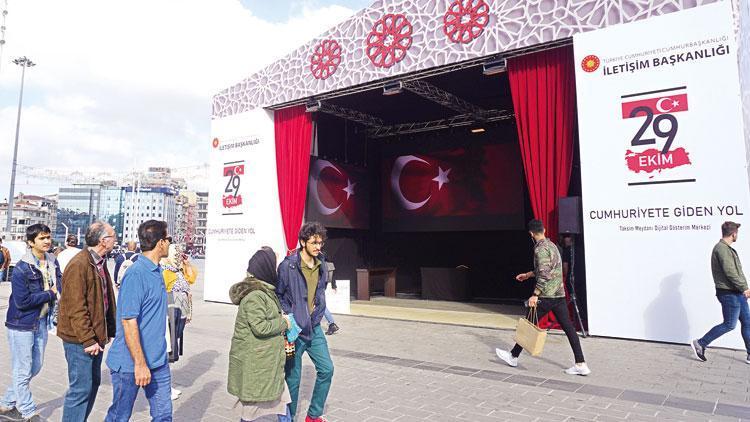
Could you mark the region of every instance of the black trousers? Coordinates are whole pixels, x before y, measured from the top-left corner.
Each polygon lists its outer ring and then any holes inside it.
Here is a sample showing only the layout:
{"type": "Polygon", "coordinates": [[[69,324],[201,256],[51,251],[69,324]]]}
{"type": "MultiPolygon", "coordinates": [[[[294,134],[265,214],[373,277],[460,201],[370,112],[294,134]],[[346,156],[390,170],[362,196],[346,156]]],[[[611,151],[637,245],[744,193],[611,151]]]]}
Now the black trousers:
{"type": "MultiPolygon", "coordinates": [[[[570,318],[566,300],[563,296],[562,298],[540,298],[537,304],[537,314],[540,319],[550,312],[552,312],[565,333],[573,351],[576,363],[581,363],[585,361],[578,336],[576,332],[575,327],[570,318]]],[[[511,352],[512,357],[518,357],[524,348],[516,343],[511,352]]]]}

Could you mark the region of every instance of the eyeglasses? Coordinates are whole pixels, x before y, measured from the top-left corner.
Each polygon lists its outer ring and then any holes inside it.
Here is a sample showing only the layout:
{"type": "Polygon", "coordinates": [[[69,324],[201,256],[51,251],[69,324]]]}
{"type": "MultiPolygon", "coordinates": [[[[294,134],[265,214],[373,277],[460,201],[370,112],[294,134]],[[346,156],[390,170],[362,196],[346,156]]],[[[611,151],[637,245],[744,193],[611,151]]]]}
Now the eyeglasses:
{"type": "Polygon", "coordinates": [[[170,236],[168,236],[164,238],[162,239],[168,242],[171,243],[172,243],[172,237],[170,236]]]}
{"type": "Polygon", "coordinates": [[[315,247],[320,247],[322,248],[324,246],[325,242],[305,242],[309,245],[315,247]]]}

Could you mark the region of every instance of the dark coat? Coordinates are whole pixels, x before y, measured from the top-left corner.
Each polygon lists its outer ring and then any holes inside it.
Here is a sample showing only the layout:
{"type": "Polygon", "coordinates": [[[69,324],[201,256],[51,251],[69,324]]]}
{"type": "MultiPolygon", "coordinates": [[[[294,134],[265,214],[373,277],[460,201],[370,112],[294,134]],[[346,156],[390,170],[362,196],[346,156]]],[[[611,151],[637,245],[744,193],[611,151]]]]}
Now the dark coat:
{"type": "Polygon", "coordinates": [[[319,278],[314,299],[314,310],[311,315],[308,307],[307,294],[307,284],[300,267],[301,260],[299,250],[294,254],[286,257],[278,267],[278,284],[275,291],[279,297],[283,311],[287,313],[293,313],[295,320],[301,329],[300,338],[306,341],[311,341],[313,328],[320,325],[326,308],[325,290],[328,279],[325,259],[321,253],[317,258],[321,261],[319,278]]]}
{"type": "MultiPolygon", "coordinates": [[[[5,325],[10,329],[21,331],[36,331],[39,327],[39,317],[44,304],[53,305],[57,296],[50,290],[44,290],[43,275],[33,262],[34,258],[29,250],[26,255],[18,262],[13,271],[11,280],[12,286],[12,292],[10,296],[5,325]]],[[[46,254],[47,265],[55,267],[55,280],[50,280],[54,285],[59,286],[62,276],[54,254],[46,254]]]]}

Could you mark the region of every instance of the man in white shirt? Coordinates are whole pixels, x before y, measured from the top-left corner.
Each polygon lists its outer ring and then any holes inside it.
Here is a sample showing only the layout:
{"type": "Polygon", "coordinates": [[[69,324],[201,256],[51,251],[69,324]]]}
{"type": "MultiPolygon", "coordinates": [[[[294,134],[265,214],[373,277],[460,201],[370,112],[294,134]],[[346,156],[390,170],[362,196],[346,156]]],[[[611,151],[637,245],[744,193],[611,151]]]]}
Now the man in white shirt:
{"type": "Polygon", "coordinates": [[[77,247],[78,243],[78,239],[76,235],[72,234],[69,234],[66,239],[66,247],[63,251],[58,254],[57,258],[60,268],[61,272],[64,272],[65,268],[70,260],[78,253],[82,250],[77,247]]]}

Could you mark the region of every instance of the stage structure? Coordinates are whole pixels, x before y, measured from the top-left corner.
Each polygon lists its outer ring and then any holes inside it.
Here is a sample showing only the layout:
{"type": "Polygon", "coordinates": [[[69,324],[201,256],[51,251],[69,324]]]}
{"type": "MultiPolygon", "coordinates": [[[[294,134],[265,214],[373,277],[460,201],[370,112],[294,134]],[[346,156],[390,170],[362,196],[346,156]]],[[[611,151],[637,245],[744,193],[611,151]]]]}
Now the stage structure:
{"type": "MultiPolygon", "coordinates": [[[[742,223],[750,205],[740,92],[749,95],[748,53],[738,54],[738,41],[747,44],[750,12],[740,1],[579,1],[402,0],[378,1],[265,69],[213,96],[211,155],[211,181],[207,241],[205,300],[228,302],[228,288],[243,276],[248,257],[260,246],[271,245],[281,256],[297,247],[296,234],[305,214],[339,230],[354,230],[373,243],[402,231],[423,232],[418,239],[428,239],[431,231],[509,230],[527,241],[522,225],[530,216],[544,219],[552,238],[557,238],[557,201],[572,192],[583,197],[588,300],[597,304],[589,314],[590,334],[686,343],[720,317],[719,306],[712,297],[708,255],[724,218],[742,223]],[[638,235],[618,227],[624,223],[591,218],[599,211],[660,206],[678,212],[713,207],[713,215],[675,214],[649,224],[704,226],[710,229],[670,230],[638,235]],[[332,137],[321,135],[332,120],[344,123],[343,148],[350,146],[347,122],[355,127],[362,160],[318,155],[332,137]],[[729,157],[732,183],[719,187],[717,152],[709,153],[709,141],[729,157]],[[666,307],[658,318],[652,312],[669,291],[681,300],[682,308],[666,307]],[[719,117],[727,121],[711,140],[704,127],[719,117]],[[693,178],[701,182],[676,184],[663,181],[693,178]],[[417,138],[411,149],[396,141],[417,138]],[[656,245],[664,246],[664,260],[657,259],[656,245]],[[705,319],[699,321],[686,318],[691,312],[705,319]],[[462,138],[471,129],[477,138],[462,138]],[[731,215],[717,208],[731,206],[731,215]],[[720,94],[708,100],[709,90],[720,94]],[[607,267],[620,275],[611,278],[607,267]]],[[[627,225],[635,227],[650,223],[637,213],[627,225]]],[[[750,247],[737,246],[744,261],[750,262],[750,247]]],[[[728,338],[726,345],[739,346],[738,338],[728,338]]]]}

